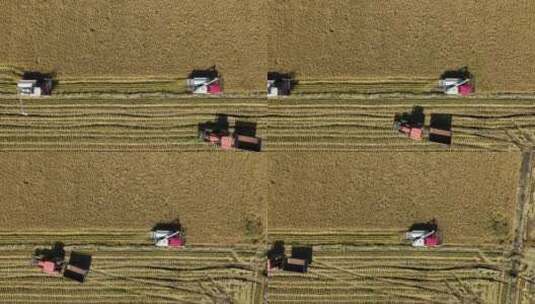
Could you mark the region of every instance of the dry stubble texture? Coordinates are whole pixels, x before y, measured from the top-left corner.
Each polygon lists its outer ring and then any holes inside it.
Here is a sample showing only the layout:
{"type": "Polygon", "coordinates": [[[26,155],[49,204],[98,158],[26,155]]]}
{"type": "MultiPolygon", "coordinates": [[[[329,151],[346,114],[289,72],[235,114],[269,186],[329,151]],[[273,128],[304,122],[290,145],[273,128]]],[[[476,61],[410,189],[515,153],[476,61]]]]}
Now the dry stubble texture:
{"type": "Polygon", "coordinates": [[[263,1],[251,0],[246,1],[236,0],[215,1],[203,0],[150,0],[78,0],[26,1],[0,0],[0,64],[8,64],[42,70],[55,70],[62,76],[156,75],[185,76],[194,68],[206,68],[216,64],[224,76],[226,91],[260,90],[264,88],[266,57],[267,53],[263,1]]]}
{"type": "Polygon", "coordinates": [[[319,0],[271,0],[269,48],[269,68],[295,71],[302,78],[403,77],[424,77],[437,78],[444,70],[468,65],[476,75],[479,91],[535,91],[535,40],[533,36],[535,29],[535,2],[527,0],[493,0],[489,1],[465,0],[444,1],[422,0],[395,1],[343,0],[323,1],[319,0]]]}
{"type": "Polygon", "coordinates": [[[491,243],[500,238],[510,237],[515,208],[515,199],[520,157],[518,153],[307,153],[273,154],[270,160],[269,228],[310,229],[318,230],[333,228],[378,229],[407,228],[416,221],[425,221],[435,217],[444,232],[446,242],[460,242],[491,243]],[[507,230],[499,225],[507,223],[507,230]]]}
{"type": "Polygon", "coordinates": [[[0,225],[4,230],[33,229],[42,229],[46,231],[57,229],[75,230],[97,228],[132,229],[150,229],[156,222],[173,220],[178,216],[187,229],[188,239],[194,243],[232,243],[242,240],[245,235],[245,218],[251,215],[264,216],[267,196],[266,184],[266,161],[263,155],[244,153],[20,153],[3,153],[1,159],[0,183],[1,187],[0,205],[3,211],[0,215],[0,225]]]}

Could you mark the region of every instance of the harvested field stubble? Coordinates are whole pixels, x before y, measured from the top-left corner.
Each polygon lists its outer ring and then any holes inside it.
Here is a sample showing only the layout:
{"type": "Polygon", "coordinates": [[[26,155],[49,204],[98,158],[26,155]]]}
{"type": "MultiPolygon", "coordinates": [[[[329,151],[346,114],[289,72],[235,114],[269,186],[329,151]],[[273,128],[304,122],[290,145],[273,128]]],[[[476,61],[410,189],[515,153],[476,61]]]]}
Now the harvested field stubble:
{"type": "Polygon", "coordinates": [[[532,37],[535,20],[535,6],[532,1],[496,0],[485,1],[469,0],[440,1],[424,0],[391,1],[349,0],[295,0],[289,1],[271,0],[269,13],[270,35],[268,44],[269,69],[295,71],[300,79],[327,80],[365,78],[375,78],[379,81],[395,77],[415,78],[422,77],[437,78],[444,70],[468,65],[477,77],[477,84],[479,92],[514,91],[535,91],[535,75],[532,68],[535,63],[535,41],[532,37]]]}
{"type": "Polygon", "coordinates": [[[215,153],[182,154],[172,153],[3,153],[1,161],[0,183],[3,187],[0,203],[7,212],[0,214],[0,225],[5,229],[81,230],[95,228],[142,229],[149,231],[153,224],[179,217],[186,227],[188,240],[194,243],[232,243],[244,240],[245,232],[245,218],[251,215],[258,215],[263,219],[266,201],[266,163],[264,155],[241,153],[223,154],[215,153]]]}
{"type": "Polygon", "coordinates": [[[376,248],[356,247],[344,247],[340,248],[315,248],[314,261],[305,275],[286,272],[275,272],[269,283],[269,303],[288,304],[305,304],[314,303],[318,304],[343,303],[351,304],[366,303],[490,303],[504,303],[504,296],[507,290],[507,283],[503,279],[504,268],[503,252],[497,251],[470,250],[464,249],[420,250],[408,247],[401,248],[391,247],[376,248]],[[485,257],[485,263],[480,262],[481,257],[485,257]]]}
{"type": "Polygon", "coordinates": [[[269,229],[287,229],[319,230],[341,228],[368,229],[406,229],[415,221],[425,221],[435,217],[439,223],[447,243],[494,243],[511,238],[520,157],[517,153],[336,153],[277,153],[270,156],[269,229]]]}
{"type": "Polygon", "coordinates": [[[192,247],[181,250],[166,250],[116,247],[84,248],[93,254],[92,267],[84,284],[44,275],[35,267],[28,263],[29,253],[33,251],[31,246],[17,249],[2,249],[3,254],[0,258],[0,303],[82,303],[86,304],[151,303],[218,303],[217,299],[226,298],[232,299],[232,303],[245,304],[254,303],[260,288],[257,265],[254,256],[256,252],[251,250],[210,247],[192,247]]]}
{"type": "Polygon", "coordinates": [[[57,71],[59,76],[82,76],[123,75],[127,76],[150,75],[185,77],[193,68],[207,68],[215,64],[224,77],[226,91],[263,90],[267,56],[263,1],[256,0],[248,1],[235,0],[223,1],[195,0],[174,1],[168,0],[121,0],[113,1],[101,0],[1,1],[0,8],[2,15],[0,22],[0,63],[35,69],[57,71]]]}

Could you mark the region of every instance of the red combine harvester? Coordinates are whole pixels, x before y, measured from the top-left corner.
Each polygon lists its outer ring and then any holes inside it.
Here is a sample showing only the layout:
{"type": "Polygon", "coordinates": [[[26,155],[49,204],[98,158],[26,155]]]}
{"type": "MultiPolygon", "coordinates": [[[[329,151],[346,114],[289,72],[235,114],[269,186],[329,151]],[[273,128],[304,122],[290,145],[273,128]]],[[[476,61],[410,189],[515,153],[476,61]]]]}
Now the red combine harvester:
{"type": "Polygon", "coordinates": [[[160,247],[164,247],[181,248],[185,245],[185,241],[180,231],[164,230],[157,230],[152,232],[151,237],[153,239],[155,246],[160,247]]]}
{"type": "Polygon", "coordinates": [[[194,94],[209,95],[217,95],[223,92],[221,76],[214,66],[206,70],[195,70],[191,72],[186,81],[186,85],[189,91],[194,94]]]}
{"type": "Polygon", "coordinates": [[[413,224],[410,228],[406,235],[406,239],[410,241],[413,247],[435,247],[441,245],[442,242],[439,234],[438,227],[434,219],[426,223],[421,223],[413,224]]]}
{"type": "Polygon", "coordinates": [[[256,125],[252,123],[248,123],[237,121],[236,124],[234,133],[230,132],[226,117],[220,118],[219,116],[218,121],[199,124],[199,129],[198,136],[200,140],[219,146],[223,150],[239,149],[248,151],[261,152],[261,138],[256,137],[256,125]]]}
{"type": "Polygon", "coordinates": [[[447,95],[468,96],[475,92],[475,88],[474,79],[473,75],[469,72],[467,66],[457,70],[450,70],[443,73],[439,82],[439,90],[447,95]]]}
{"type": "Polygon", "coordinates": [[[162,247],[181,248],[185,246],[185,237],[184,230],[182,226],[178,220],[170,223],[160,223],[154,226],[151,232],[151,238],[153,241],[155,246],[162,247]]]}
{"type": "Polygon", "coordinates": [[[422,140],[424,136],[424,131],[425,115],[423,112],[423,107],[415,106],[410,113],[405,112],[401,114],[396,114],[394,120],[394,130],[407,135],[410,139],[415,140],[422,140]]]}

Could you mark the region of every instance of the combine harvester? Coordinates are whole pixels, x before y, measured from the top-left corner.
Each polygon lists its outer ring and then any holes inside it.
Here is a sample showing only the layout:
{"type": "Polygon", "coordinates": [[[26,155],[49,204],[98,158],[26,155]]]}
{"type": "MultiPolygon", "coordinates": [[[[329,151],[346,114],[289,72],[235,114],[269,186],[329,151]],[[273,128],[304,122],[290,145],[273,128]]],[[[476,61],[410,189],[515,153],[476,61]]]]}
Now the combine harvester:
{"type": "Polygon", "coordinates": [[[166,247],[179,249],[185,247],[185,237],[184,230],[181,224],[177,221],[172,223],[158,224],[152,229],[150,236],[155,246],[160,247],[166,247]]]}
{"type": "Polygon", "coordinates": [[[39,72],[24,72],[22,79],[18,81],[17,86],[17,92],[20,96],[35,97],[39,97],[45,95],[51,95],[53,87],[53,83],[52,76],[48,74],[44,74],[39,72]]]}
{"type": "Polygon", "coordinates": [[[427,137],[430,141],[450,146],[452,142],[452,114],[431,114],[430,127],[428,128],[425,127],[425,115],[422,107],[415,106],[410,113],[407,112],[395,114],[393,128],[395,131],[403,134],[412,140],[420,141],[427,137]]]}
{"type": "Polygon", "coordinates": [[[59,276],[63,274],[64,277],[82,283],[84,282],[90,269],[92,257],[89,255],[77,252],[71,252],[69,262],[65,264],[65,252],[61,243],[57,243],[50,249],[36,249],[34,254],[32,257],[32,265],[40,267],[43,273],[52,276],[59,276]]]}
{"type": "Polygon", "coordinates": [[[416,247],[435,247],[441,245],[442,242],[438,231],[438,227],[434,219],[426,223],[417,223],[412,225],[408,231],[405,236],[406,240],[411,241],[411,246],[416,247]]]}
{"type": "Polygon", "coordinates": [[[217,95],[223,93],[222,84],[222,80],[219,73],[214,67],[206,70],[195,70],[191,72],[186,81],[186,85],[189,92],[193,94],[204,95],[217,95]]]}
{"type": "Polygon", "coordinates": [[[291,73],[268,72],[267,79],[267,97],[289,96],[295,84],[294,77],[291,73]]]}
{"type": "Polygon", "coordinates": [[[260,152],[262,140],[258,137],[256,137],[256,124],[252,123],[237,121],[236,122],[233,133],[231,133],[226,116],[219,115],[217,122],[208,122],[199,124],[198,132],[198,136],[200,140],[216,145],[223,150],[229,150],[236,149],[249,151],[260,152]]]}
{"type": "Polygon", "coordinates": [[[462,69],[456,70],[447,71],[442,74],[439,83],[439,90],[447,95],[468,96],[475,92],[475,87],[473,79],[473,75],[469,72],[467,67],[463,67],[462,69]]]}

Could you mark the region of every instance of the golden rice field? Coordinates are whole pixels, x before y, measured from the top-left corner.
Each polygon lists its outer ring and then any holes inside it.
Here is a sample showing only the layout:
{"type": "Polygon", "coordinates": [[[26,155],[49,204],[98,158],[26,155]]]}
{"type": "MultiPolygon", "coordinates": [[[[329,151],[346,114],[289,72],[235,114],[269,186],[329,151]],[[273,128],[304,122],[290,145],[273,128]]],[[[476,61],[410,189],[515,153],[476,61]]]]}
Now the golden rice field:
{"type": "Polygon", "coordinates": [[[116,1],[98,0],[64,1],[60,0],[46,1],[31,0],[27,1],[1,1],[0,6],[2,13],[0,20],[0,64],[12,65],[25,68],[56,72],[59,77],[97,77],[105,76],[130,77],[135,76],[186,77],[192,69],[204,69],[215,65],[223,75],[227,92],[264,91],[265,81],[267,56],[264,5],[263,1],[246,1],[234,0],[219,2],[204,0],[183,0],[178,6],[176,1],[168,0],[141,1],[120,0],[116,1]]]}
{"type": "Polygon", "coordinates": [[[390,303],[535,304],[535,214],[532,156],[535,139],[535,90],[533,26],[535,7],[530,1],[492,0],[413,1],[319,0],[215,1],[129,0],[29,1],[0,1],[0,259],[0,303],[37,303],[122,304],[130,303],[245,304],[339,304],[390,303]],[[29,263],[33,250],[58,241],[65,243],[67,250],[80,250],[93,255],[93,266],[84,285],[46,276],[29,263]],[[231,126],[238,121],[256,123],[257,136],[262,138],[262,153],[224,152],[198,139],[198,126],[221,115],[227,116],[231,126]],[[412,141],[392,128],[394,115],[422,105],[429,126],[430,114],[447,113],[453,116],[453,144],[447,147],[427,141],[412,141]],[[307,274],[280,272],[265,276],[266,250],[277,239],[291,245],[313,245],[314,259],[307,274]],[[468,98],[451,98],[434,93],[440,73],[467,65],[475,76],[476,95],[468,98]],[[215,65],[223,77],[225,96],[199,97],[186,95],[185,78],[193,69],[205,69],[215,65]],[[27,69],[56,74],[53,96],[35,99],[16,96],[16,82],[27,69]],[[411,223],[437,219],[445,245],[435,248],[412,248],[403,235],[411,223]],[[179,250],[156,248],[148,236],[154,224],[179,219],[185,228],[186,247],[179,250]],[[295,72],[298,82],[291,97],[265,99],[267,71],[295,72]]]}
{"type": "MultiPolygon", "coordinates": [[[[11,254],[24,261],[36,245],[27,235],[38,234],[45,240],[62,240],[73,246],[114,247],[109,259],[124,259],[131,250],[153,252],[146,234],[155,223],[179,217],[185,226],[188,244],[209,246],[216,251],[229,245],[240,246],[255,243],[262,249],[268,241],[285,240],[288,244],[365,247],[381,256],[388,247],[410,251],[402,258],[394,258],[386,273],[398,276],[380,289],[345,283],[353,280],[345,275],[362,277],[364,286],[376,284],[374,279],[359,272],[340,272],[343,267],[370,268],[363,253],[347,253],[353,249],[327,249],[326,256],[335,255],[331,262],[322,262],[323,248],[318,248],[319,268],[304,276],[281,273],[275,276],[262,295],[277,303],[329,303],[333,298],[342,303],[392,302],[392,297],[404,291],[410,296],[402,301],[423,303],[436,296],[439,302],[480,298],[491,304],[511,294],[509,276],[503,274],[511,263],[505,261],[515,228],[516,189],[519,181],[520,153],[532,144],[534,104],[532,99],[472,98],[464,100],[448,98],[308,98],[266,99],[247,97],[237,98],[82,96],[59,96],[34,100],[4,96],[0,101],[0,147],[2,151],[0,181],[6,187],[0,201],[9,211],[0,215],[1,226],[5,229],[2,244],[17,251],[11,254]],[[197,124],[215,119],[218,114],[228,115],[231,124],[238,120],[257,122],[257,135],[263,139],[265,153],[218,153],[217,148],[197,140],[197,124]],[[410,110],[415,105],[423,106],[426,113],[453,113],[453,145],[446,148],[426,141],[414,142],[391,130],[394,113],[410,110]],[[451,258],[451,263],[437,270],[418,269],[396,273],[394,269],[407,266],[406,256],[421,252],[411,251],[402,234],[414,221],[424,221],[434,217],[439,221],[447,247],[415,258],[414,263],[434,261],[443,254],[451,258]],[[467,260],[486,265],[467,266],[451,249],[460,245],[469,252],[467,260]],[[406,284],[427,273],[432,273],[428,283],[406,284]],[[350,296],[363,288],[369,292],[351,301],[350,296]],[[315,286],[307,280],[323,271],[315,286]],[[355,255],[364,257],[349,262],[355,255]]],[[[59,282],[47,283],[48,301],[100,302],[133,301],[132,289],[149,290],[160,275],[176,277],[174,270],[166,270],[153,276],[142,268],[107,279],[109,266],[95,266],[94,282],[81,288],[80,298],[59,282]],[[50,290],[60,285],[61,293],[50,290]],[[128,283],[109,283],[126,279],[128,283]]],[[[140,295],[138,302],[207,301],[214,298],[193,292],[170,290],[177,282],[165,279],[165,298],[154,298],[154,293],[140,295]]],[[[224,300],[219,288],[239,299],[262,296],[227,278],[226,271],[221,282],[207,288],[224,300]]],[[[21,303],[26,291],[37,300],[45,290],[30,288],[24,278],[0,290],[0,295],[21,303]]],[[[24,270],[32,273],[29,286],[42,286],[43,276],[29,266],[24,270]]],[[[167,260],[158,257],[150,267],[158,267],[167,260]]],[[[134,263],[125,261],[124,268],[135,267],[134,263]]],[[[253,286],[263,285],[263,278],[253,286]]]]}
{"type": "MultiPolygon", "coordinates": [[[[296,0],[290,1],[270,0],[270,9],[267,13],[269,26],[268,51],[268,69],[292,71],[307,84],[312,81],[354,81],[373,80],[384,83],[397,78],[403,91],[415,86],[414,80],[436,80],[444,70],[467,66],[475,73],[477,92],[535,92],[535,75],[532,68],[535,62],[534,43],[532,35],[535,18],[535,6],[531,1],[493,0],[488,1],[464,0],[442,1],[418,0],[396,1],[342,0],[325,1],[317,0],[296,0]]],[[[378,88],[379,92],[389,88],[387,84],[378,88]]],[[[343,86],[346,91],[352,88],[352,84],[343,86]]]]}
{"type": "Polygon", "coordinates": [[[262,225],[264,221],[267,200],[266,179],[266,158],[262,155],[242,153],[238,154],[208,153],[185,154],[173,153],[85,153],[34,152],[30,153],[2,153],[0,176],[2,191],[0,203],[7,212],[0,213],[0,226],[5,230],[17,231],[22,230],[41,231],[67,230],[76,231],[112,229],[142,231],[146,233],[157,223],[171,221],[177,218],[185,225],[188,242],[198,244],[233,244],[253,241],[263,234],[262,225]],[[247,230],[247,219],[262,226],[253,234],[247,230]]]}

